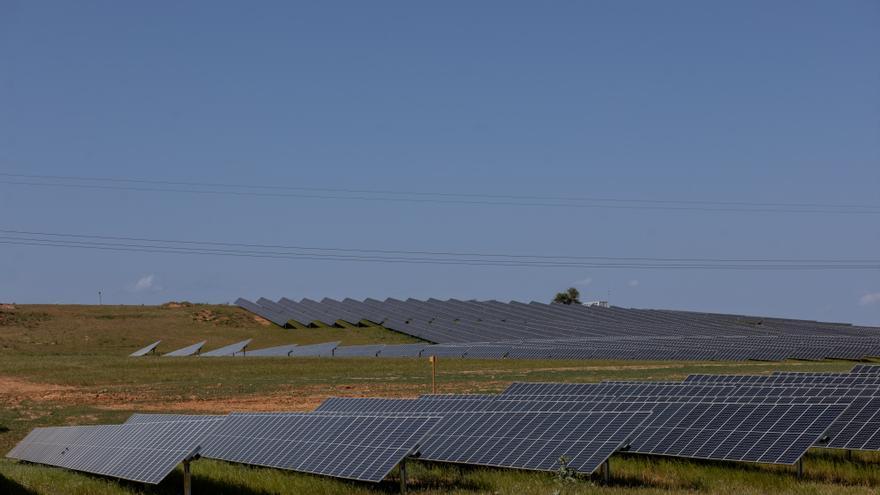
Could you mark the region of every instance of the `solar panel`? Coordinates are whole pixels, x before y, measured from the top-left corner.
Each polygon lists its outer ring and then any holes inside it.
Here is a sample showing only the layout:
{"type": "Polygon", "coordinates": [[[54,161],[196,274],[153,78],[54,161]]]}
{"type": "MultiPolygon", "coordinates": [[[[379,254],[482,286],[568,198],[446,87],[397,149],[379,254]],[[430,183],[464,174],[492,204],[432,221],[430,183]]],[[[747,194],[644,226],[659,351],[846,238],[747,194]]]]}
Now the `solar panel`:
{"type": "Polygon", "coordinates": [[[846,409],[847,404],[795,403],[758,403],[700,402],[693,398],[655,401],[651,398],[634,398],[628,401],[615,398],[593,401],[548,401],[497,400],[490,405],[492,410],[544,412],[607,411],[651,411],[652,415],[635,433],[628,450],[635,453],[706,459],[780,464],[793,464],[812,446],[821,439],[837,417],[846,409]]]}
{"type": "Polygon", "coordinates": [[[270,414],[232,414],[210,435],[200,455],[204,457],[240,463],[378,483],[402,460],[416,450],[424,437],[439,420],[431,417],[400,417],[323,415],[314,413],[274,413],[270,414]]]}
{"type": "MultiPolygon", "coordinates": [[[[436,355],[467,358],[564,359],[753,360],[774,361],[788,359],[818,360],[827,358],[856,359],[880,355],[880,328],[862,327],[833,323],[733,315],[661,310],[647,310],[616,308],[593,308],[535,303],[479,301],[395,299],[354,301],[350,299],[341,302],[328,299],[319,302],[306,299],[297,302],[282,297],[277,303],[260,297],[255,304],[241,299],[237,304],[282,325],[291,319],[308,323],[314,321],[373,321],[393,330],[442,345],[426,350],[436,355]]],[[[418,355],[413,349],[400,348],[383,351],[379,357],[418,355]]]]}
{"type": "Polygon", "coordinates": [[[857,365],[849,372],[853,373],[878,374],[880,374],[880,365],[857,365]]]}
{"type": "Polygon", "coordinates": [[[195,344],[164,354],[163,357],[182,357],[191,356],[199,353],[199,352],[206,342],[207,341],[202,341],[195,344]]]}
{"type": "Polygon", "coordinates": [[[440,400],[495,400],[499,398],[499,395],[495,394],[424,394],[420,396],[421,399],[440,400]]]}
{"type": "Polygon", "coordinates": [[[378,357],[420,357],[421,353],[430,344],[424,343],[418,343],[416,344],[405,344],[387,345],[379,352],[378,357]]]}
{"type": "MultiPolygon", "coordinates": [[[[632,452],[695,458],[780,464],[795,464],[808,449],[821,439],[831,424],[847,407],[842,404],[760,404],[698,403],[669,403],[664,410],[654,409],[655,414],[648,425],[642,428],[632,443],[632,452]]],[[[645,404],[637,403],[631,407],[640,408],[645,404]]]]}
{"type": "Polygon", "coordinates": [[[378,413],[407,412],[418,399],[370,398],[354,398],[330,397],[321,403],[315,410],[316,413],[355,413],[359,414],[378,413]]]}
{"type": "Polygon", "coordinates": [[[333,352],[338,346],[340,342],[332,342],[310,345],[298,346],[290,350],[287,355],[291,357],[331,357],[333,352]]]}
{"type": "Polygon", "coordinates": [[[404,415],[437,415],[437,413],[454,412],[477,411],[486,409],[491,401],[479,397],[455,400],[443,399],[436,399],[430,396],[417,399],[356,398],[346,398],[332,397],[324,401],[315,411],[322,413],[339,413],[374,414],[383,415],[387,414],[404,415]]]}
{"type": "Polygon", "coordinates": [[[176,414],[170,414],[158,413],[154,414],[140,413],[133,413],[125,422],[125,424],[152,423],[163,422],[198,421],[222,419],[226,417],[222,415],[198,415],[176,414]]]}
{"type": "Polygon", "coordinates": [[[270,321],[281,327],[285,327],[287,324],[288,318],[281,314],[273,310],[268,309],[245,299],[241,298],[235,301],[235,305],[253,313],[260,317],[270,321]]]}
{"type": "Polygon", "coordinates": [[[713,382],[718,384],[747,383],[770,385],[793,385],[800,384],[816,386],[818,385],[835,386],[880,386],[880,375],[841,373],[837,374],[831,373],[800,373],[780,372],[779,374],[769,375],[691,375],[684,381],[687,385],[695,382],[706,383],[713,382]]]}
{"type": "Polygon", "coordinates": [[[646,412],[578,412],[564,413],[542,412],[465,412],[446,414],[426,440],[420,451],[420,458],[431,461],[546,471],[558,471],[562,456],[568,459],[568,466],[582,473],[592,473],[611,455],[627,442],[635,431],[651,414],[646,412]]]}
{"type": "Polygon", "coordinates": [[[6,455],[10,458],[61,467],[73,470],[134,481],[155,484],[161,482],[178,464],[196,454],[205,435],[222,421],[222,419],[196,421],[144,423],[116,425],[39,428],[33,430],[6,455]]]}
{"type": "Polygon", "coordinates": [[[200,357],[230,357],[240,353],[244,353],[246,348],[253,339],[246,339],[246,340],[232,344],[201,354],[200,357]]]}
{"type": "Polygon", "coordinates": [[[369,345],[344,346],[336,347],[333,351],[333,356],[338,357],[376,357],[378,354],[385,346],[384,344],[373,344],[369,345]]]}
{"type": "Polygon", "coordinates": [[[860,397],[852,400],[844,413],[832,424],[827,433],[830,438],[828,448],[834,448],[856,450],[880,450],[880,397],[860,397]]]}
{"type": "Polygon", "coordinates": [[[155,351],[155,350],[161,342],[161,339],[143,348],[136,351],[129,355],[131,357],[141,357],[155,351]]]}
{"type": "Polygon", "coordinates": [[[248,357],[287,357],[292,350],[297,347],[297,344],[292,344],[288,345],[285,345],[266,348],[249,351],[247,354],[248,357]]]}

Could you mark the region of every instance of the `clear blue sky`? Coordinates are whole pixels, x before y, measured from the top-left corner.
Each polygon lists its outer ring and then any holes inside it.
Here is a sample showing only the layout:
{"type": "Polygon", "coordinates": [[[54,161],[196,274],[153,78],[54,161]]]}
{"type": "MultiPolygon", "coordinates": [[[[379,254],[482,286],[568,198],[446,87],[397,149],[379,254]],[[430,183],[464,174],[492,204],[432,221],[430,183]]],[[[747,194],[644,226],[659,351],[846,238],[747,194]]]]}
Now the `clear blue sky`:
{"type": "MultiPolygon", "coordinates": [[[[880,1],[827,1],[291,2],[42,2],[0,1],[0,172],[319,187],[526,195],[763,202],[880,204],[880,1]]],[[[880,259],[880,215],[851,215],[540,208],[200,195],[110,190],[84,190],[0,184],[0,228],[88,234],[366,248],[608,256],[880,259]]],[[[698,271],[474,267],[241,259],[0,245],[0,301],[94,303],[100,288],[107,303],[157,303],[174,299],[223,302],[239,297],[441,297],[546,300],[557,290],[577,283],[587,299],[608,297],[617,305],[757,313],[880,324],[880,271],[698,271]]]]}

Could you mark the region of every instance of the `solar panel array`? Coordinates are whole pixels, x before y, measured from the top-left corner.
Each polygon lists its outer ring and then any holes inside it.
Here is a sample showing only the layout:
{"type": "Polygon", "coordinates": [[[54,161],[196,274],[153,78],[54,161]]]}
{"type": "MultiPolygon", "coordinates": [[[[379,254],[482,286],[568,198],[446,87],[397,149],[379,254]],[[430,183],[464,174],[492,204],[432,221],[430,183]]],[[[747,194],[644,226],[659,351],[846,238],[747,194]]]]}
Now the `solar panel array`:
{"type": "Polygon", "coordinates": [[[820,440],[824,432],[843,411],[846,406],[841,404],[771,404],[760,402],[745,403],[708,401],[703,402],[702,398],[682,397],[656,402],[654,398],[640,397],[629,400],[611,397],[584,397],[577,400],[525,400],[500,398],[493,407],[509,410],[567,411],[634,411],[651,411],[652,415],[640,429],[627,450],[636,453],[705,459],[784,464],[793,464],[816,442],[820,440]]]}
{"type": "Polygon", "coordinates": [[[177,414],[155,413],[151,414],[141,413],[134,413],[126,420],[125,424],[151,423],[166,422],[197,421],[225,419],[224,415],[199,415],[177,414]]]}
{"type": "Polygon", "coordinates": [[[616,451],[687,458],[778,464],[796,464],[810,447],[880,451],[880,377],[858,366],[850,373],[777,373],[770,375],[692,375],[682,382],[514,383],[499,395],[425,395],[415,399],[329,398],[312,413],[254,413],[223,416],[196,416],[173,414],[134,414],[122,425],[46,428],[35,429],[10,452],[7,457],[148,483],[158,483],[181,461],[198,455],[233,462],[373,482],[383,480],[398,463],[411,456],[427,461],[547,471],[558,470],[561,456],[578,472],[592,473],[616,451]]]}
{"type": "Polygon", "coordinates": [[[420,452],[420,459],[432,461],[533,470],[554,471],[559,469],[561,458],[566,457],[569,467],[583,473],[592,473],[615,452],[630,439],[636,429],[651,415],[647,412],[520,412],[492,411],[488,412],[461,412],[447,413],[429,436],[420,452]]]}
{"type": "Polygon", "coordinates": [[[486,409],[492,400],[480,397],[464,398],[454,400],[440,399],[425,397],[418,399],[353,398],[342,398],[334,397],[324,401],[315,411],[321,413],[343,413],[366,414],[396,415],[433,414],[437,413],[481,411],[486,409]]]}
{"type": "MultiPolygon", "coordinates": [[[[830,343],[838,338],[814,337],[795,339],[784,337],[765,336],[761,337],[672,338],[668,337],[632,339],[624,338],[553,340],[457,344],[381,344],[342,346],[337,341],[303,346],[292,344],[243,352],[246,341],[201,354],[203,356],[238,356],[259,357],[263,356],[310,357],[422,357],[433,356],[457,359],[538,359],[675,360],[721,360],[725,361],[798,359],[805,360],[832,359],[860,359],[880,355],[880,342],[872,338],[848,337],[846,346],[834,346],[830,343]],[[809,352],[799,352],[798,348],[809,348],[809,352]]],[[[183,356],[195,354],[205,343],[201,343],[169,353],[164,356],[183,356]]],[[[864,372],[871,375],[880,376],[878,372],[864,372]]],[[[139,350],[131,356],[141,355],[139,350]]]]}
{"type": "Polygon", "coordinates": [[[337,348],[336,356],[416,357],[430,355],[460,358],[559,359],[717,360],[860,359],[880,356],[880,328],[853,326],[848,324],[736,315],[554,304],[487,301],[388,299],[381,301],[373,299],[336,301],[332,299],[294,301],[284,297],[276,302],[262,297],[255,302],[239,299],[236,304],[279,325],[288,327],[378,325],[425,340],[426,344],[389,345],[381,347],[337,348]]]}
{"type": "Polygon", "coordinates": [[[155,484],[163,480],[176,466],[196,453],[203,439],[222,419],[203,419],[199,421],[171,421],[114,425],[38,428],[33,430],[7,454],[9,458],[60,467],[68,469],[134,481],[155,484]]]}
{"type": "MultiPolygon", "coordinates": [[[[537,396],[512,393],[508,391],[496,397],[479,396],[469,400],[466,395],[451,399],[330,399],[318,409],[321,413],[334,410],[366,414],[401,414],[417,410],[420,402],[444,402],[446,407],[434,411],[446,418],[450,414],[492,417],[490,413],[521,414],[515,428],[501,421],[496,424],[497,432],[485,427],[483,420],[470,420],[472,439],[463,434],[443,447],[452,451],[461,462],[501,466],[497,459],[519,459],[523,452],[510,445],[522,446],[531,437],[515,430],[520,426],[533,430],[532,418],[541,418],[542,424],[553,424],[557,414],[611,413],[650,413],[626,438],[627,452],[704,459],[781,464],[793,464],[812,446],[823,439],[823,435],[848,406],[837,402],[805,401],[768,403],[762,396],[753,401],[738,401],[715,397],[707,399],[696,395],[669,397],[594,395],[553,395],[537,396]],[[506,447],[481,441],[481,435],[494,435],[507,440],[506,447]],[[463,446],[484,445],[473,452],[463,446]],[[480,406],[467,411],[475,402],[480,406]]],[[[447,423],[445,418],[422,448],[422,459],[454,461],[451,452],[434,458],[435,438],[446,438],[447,423]]],[[[545,468],[559,467],[553,459],[541,458],[539,462],[545,468]]],[[[534,465],[508,463],[506,467],[540,469],[534,465]]]]}
{"type": "Polygon", "coordinates": [[[282,326],[301,327],[320,325],[334,325],[340,322],[356,325],[366,321],[437,343],[448,343],[543,339],[614,337],[622,335],[641,336],[732,335],[749,336],[770,334],[797,337],[808,335],[837,336],[880,336],[880,328],[853,326],[849,324],[737,315],[555,304],[487,301],[393,299],[360,301],[352,299],[340,301],[326,298],[319,302],[307,299],[296,301],[284,298],[277,301],[261,298],[254,303],[240,298],[235,304],[282,326]]]}
{"type": "Polygon", "coordinates": [[[402,460],[416,450],[422,440],[438,421],[438,417],[386,416],[358,416],[324,415],[316,413],[278,413],[274,414],[232,414],[210,435],[202,452],[205,457],[246,464],[284,469],[356,480],[375,482],[381,481],[402,460]]]}

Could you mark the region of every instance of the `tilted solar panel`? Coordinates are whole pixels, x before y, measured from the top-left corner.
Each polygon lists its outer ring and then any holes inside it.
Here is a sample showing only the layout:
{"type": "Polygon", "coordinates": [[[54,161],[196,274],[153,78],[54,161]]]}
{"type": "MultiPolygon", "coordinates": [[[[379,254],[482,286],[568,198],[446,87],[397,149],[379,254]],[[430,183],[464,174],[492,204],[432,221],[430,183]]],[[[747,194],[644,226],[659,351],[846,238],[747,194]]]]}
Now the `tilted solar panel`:
{"type": "Polygon", "coordinates": [[[568,458],[568,466],[582,473],[592,473],[610,456],[628,441],[639,426],[651,415],[647,412],[472,412],[446,413],[426,440],[420,451],[420,458],[431,461],[546,471],[557,471],[562,457],[568,458]]]}
{"type": "Polygon", "coordinates": [[[416,450],[422,440],[438,421],[436,417],[374,416],[357,416],[327,415],[316,413],[279,413],[275,414],[232,414],[210,435],[200,454],[204,457],[240,463],[378,483],[402,460],[416,450]]]}
{"type": "Polygon", "coordinates": [[[830,438],[828,448],[834,448],[856,450],[880,450],[880,397],[860,397],[852,400],[842,415],[832,424],[827,433],[830,438]]]}
{"type": "Polygon", "coordinates": [[[246,340],[228,345],[199,355],[202,357],[230,357],[240,353],[244,353],[246,348],[253,339],[246,339],[246,340]]]}
{"type": "Polygon", "coordinates": [[[422,351],[431,344],[424,343],[422,344],[419,343],[415,344],[399,344],[387,345],[378,353],[378,357],[420,357],[422,351]]]}
{"type": "Polygon", "coordinates": [[[853,373],[878,374],[880,374],[880,365],[857,365],[849,372],[853,373]]]}
{"type": "Polygon", "coordinates": [[[196,421],[143,423],[115,425],[38,428],[30,432],[6,457],[139,482],[155,484],[161,482],[178,464],[196,454],[204,438],[223,419],[196,421]]]}
{"type": "Polygon", "coordinates": [[[298,346],[291,349],[287,354],[289,357],[328,357],[332,356],[333,352],[339,345],[339,341],[331,342],[318,344],[298,346]]]}
{"type": "Polygon", "coordinates": [[[141,357],[155,351],[155,350],[161,342],[161,340],[159,340],[143,348],[136,351],[129,355],[131,357],[141,357]]]}
{"type": "Polygon", "coordinates": [[[376,357],[385,346],[384,344],[370,344],[366,345],[344,346],[337,347],[332,351],[333,357],[376,357]]]}
{"type": "Polygon", "coordinates": [[[367,398],[356,398],[330,397],[321,403],[315,410],[316,413],[355,413],[360,414],[377,413],[382,414],[386,413],[407,412],[412,408],[417,399],[367,398]]]}
{"type": "Polygon", "coordinates": [[[296,344],[292,344],[288,345],[285,345],[259,349],[250,351],[247,354],[248,357],[287,357],[292,350],[299,346],[296,344]]]}
{"type": "Polygon", "coordinates": [[[487,409],[489,400],[481,398],[458,399],[460,400],[438,399],[429,396],[416,399],[355,398],[344,398],[334,397],[326,400],[314,411],[320,413],[339,413],[374,414],[383,415],[387,414],[404,415],[433,415],[437,413],[454,412],[477,411],[487,409]]]}
{"type": "Polygon", "coordinates": [[[163,422],[198,421],[224,419],[225,415],[199,415],[177,414],[155,413],[156,414],[144,413],[133,413],[125,422],[125,424],[152,423],[163,422]]]}
{"type": "Polygon", "coordinates": [[[194,355],[199,353],[202,347],[205,345],[206,341],[202,341],[195,344],[164,354],[163,357],[185,357],[194,355]]]}
{"type": "Polygon", "coordinates": [[[648,397],[627,401],[609,399],[598,401],[550,401],[497,400],[490,405],[493,410],[544,412],[607,411],[652,411],[651,417],[635,432],[628,451],[635,453],[706,459],[779,464],[793,464],[812,446],[821,440],[834,421],[846,408],[847,404],[759,403],[699,402],[694,398],[685,398],[675,402],[665,400],[657,402],[648,397]]]}
{"type": "MultiPolygon", "coordinates": [[[[832,423],[847,407],[843,404],[782,404],[670,403],[662,410],[655,409],[650,424],[641,429],[632,443],[631,451],[636,452],[694,458],[781,464],[795,464],[809,448],[819,441],[832,423]]],[[[635,403],[634,408],[643,407],[642,403],[635,403]]]]}
{"type": "Polygon", "coordinates": [[[801,373],[779,372],[779,374],[767,375],[691,375],[685,380],[684,384],[692,384],[696,382],[723,384],[747,383],[778,386],[779,385],[795,385],[800,384],[816,386],[880,386],[880,375],[841,373],[801,373]]]}

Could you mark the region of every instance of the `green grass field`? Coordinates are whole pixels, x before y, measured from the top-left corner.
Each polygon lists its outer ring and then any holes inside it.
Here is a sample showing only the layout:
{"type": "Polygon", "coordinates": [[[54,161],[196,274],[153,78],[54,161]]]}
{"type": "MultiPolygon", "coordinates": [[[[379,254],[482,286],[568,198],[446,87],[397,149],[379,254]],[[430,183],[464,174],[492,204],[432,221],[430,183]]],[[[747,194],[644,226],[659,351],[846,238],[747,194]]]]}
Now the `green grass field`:
{"type": "MultiPolygon", "coordinates": [[[[426,360],[407,359],[235,358],[126,358],[128,353],[161,337],[164,352],[207,338],[207,349],[253,337],[253,347],[340,340],[347,344],[410,342],[414,339],[380,328],[286,330],[258,321],[245,311],[223,306],[196,305],[175,307],[29,306],[0,310],[0,452],[5,453],[32,428],[38,426],[121,422],[132,412],[226,413],[233,411],[308,411],[328,396],[378,396],[413,397],[430,391],[430,369],[426,360]]],[[[409,469],[410,494],[616,494],[627,495],[663,493],[761,494],[766,493],[815,494],[876,494],[880,488],[880,454],[858,452],[852,460],[835,451],[816,451],[805,458],[805,478],[797,479],[790,468],[619,455],[612,458],[614,478],[610,487],[589,479],[563,484],[553,474],[455,467],[412,462],[409,469]]],[[[691,373],[764,373],[776,370],[848,371],[851,362],[720,363],[694,362],[441,360],[438,369],[439,392],[498,392],[513,381],[557,381],[586,382],[607,379],[680,379],[691,373]]],[[[387,482],[377,486],[200,459],[193,464],[194,493],[259,495],[293,493],[340,495],[396,492],[395,472],[387,482]]],[[[179,472],[153,487],[0,459],[0,494],[180,494],[181,476],[179,472]]]]}

